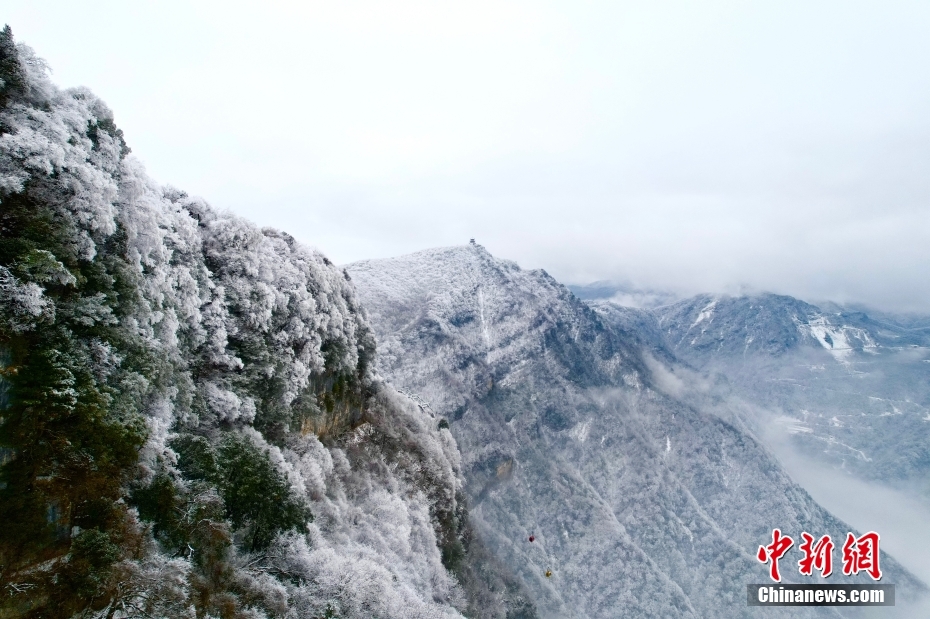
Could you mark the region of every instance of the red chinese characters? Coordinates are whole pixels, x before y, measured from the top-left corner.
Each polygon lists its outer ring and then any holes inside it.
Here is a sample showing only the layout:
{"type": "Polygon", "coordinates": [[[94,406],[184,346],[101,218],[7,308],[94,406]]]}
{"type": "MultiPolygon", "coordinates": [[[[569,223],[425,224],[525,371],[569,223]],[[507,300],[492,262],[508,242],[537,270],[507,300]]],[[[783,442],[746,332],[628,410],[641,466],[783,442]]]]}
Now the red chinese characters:
{"type": "MultiPolygon", "coordinates": [[[[879,561],[880,556],[879,547],[880,537],[878,533],[871,531],[857,538],[853,533],[848,533],[842,548],[842,573],[847,576],[856,575],[860,572],[865,572],[874,580],[879,581],[882,577],[879,561]]],[[[806,532],[801,532],[802,541],[798,548],[804,556],[798,562],[800,575],[813,576],[816,569],[822,577],[829,577],[833,571],[833,551],[835,547],[830,535],[825,535],[816,541],[814,536],[806,532]]],[[[794,544],[794,540],[776,528],[772,534],[772,543],[766,546],[760,546],[756,556],[761,563],[770,565],[770,575],[773,581],[782,582],[778,562],[794,544]]]]}
{"type": "Polygon", "coordinates": [[[805,556],[798,562],[801,575],[812,575],[815,568],[821,572],[822,577],[828,577],[832,572],[832,553],[834,546],[830,536],[826,535],[822,537],[814,544],[814,537],[806,532],[802,532],[803,543],[799,547],[805,556]]]}
{"type": "Polygon", "coordinates": [[[778,564],[779,559],[793,546],[794,542],[792,538],[788,536],[782,536],[780,529],[773,529],[773,540],[771,544],[767,546],[760,546],[757,555],[758,560],[763,563],[770,563],[770,575],[772,579],[777,582],[781,581],[778,564]]]}
{"type": "Polygon", "coordinates": [[[852,533],[848,533],[843,548],[843,575],[854,575],[862,571],[868,573],[873,580],[880,580],[882,576],[879,564],[879,545],[880,537],[878,533],[870,531],[857,539],[852,533]]]}

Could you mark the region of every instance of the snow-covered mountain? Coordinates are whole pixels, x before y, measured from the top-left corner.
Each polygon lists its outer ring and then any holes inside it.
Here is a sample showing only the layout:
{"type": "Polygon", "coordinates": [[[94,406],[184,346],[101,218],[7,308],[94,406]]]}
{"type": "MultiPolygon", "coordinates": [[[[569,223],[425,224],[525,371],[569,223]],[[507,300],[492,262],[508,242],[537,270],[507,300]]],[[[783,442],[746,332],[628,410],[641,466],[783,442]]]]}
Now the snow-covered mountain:
{"type": "Polygon", "coordinates": [[[930,321],[883,314],[873,317],[869,312],[833,306],[820,307],[784,295],[762,294],[741,296],[703,295],[650,309],[624,307],[605,299],[588,299],[592,307],[609,322],[620,329],[636,323],[638,332],[653,347],[683,360],[698,369],[722,376],[743,396],[755,404],[761,422],[775,422],[803,452],[843,468],[863,478],[896,484],[928,486],[930,471],[930,321]]]}
{"type": "Polygon", "coordinates": [[[908,328],[890,321],[875,321],[863,312],[825,311],[818,307],[787,296],[770,294],[747,296],[723,296],[701,295],[669,305],[657,308],[653,311],[676,352],[691,359],[701,354],[722,357],[754,354],[779,355],[804,347],[822,348],[839,361],[850,359],[857,353],[878,354],[880,348],[895,349],[910,348],[930,345],[930,328],[908,328]]]}
{"type": "MultiPolygon", "coordinates": [[[[627,315],[624,323],[607,320],[542,271],[526,271],[473,245],[431,250],[392,259],[360,262],[347,266],[380,343],[377,368],[397,389],[414,395],[442,426],[448,423],[459,445],[472,519],[498,557],[524,581],[543,617],[741,617],[753,614],[745,605],[746,583],[762,582],[766,573],[754,553],[776,527],[799,534],[803,530],[845,536],[848,527],[823,510],[789,478],[743,422],[741,412],[725,405],[688,369],[678,364],[651,315],[627,315]]],[[[923,587],[887,557],[888,575],[904,597],[923,587]]],[[[766,608],[765,616],[836,616],[834,611],[766,608]]]]}

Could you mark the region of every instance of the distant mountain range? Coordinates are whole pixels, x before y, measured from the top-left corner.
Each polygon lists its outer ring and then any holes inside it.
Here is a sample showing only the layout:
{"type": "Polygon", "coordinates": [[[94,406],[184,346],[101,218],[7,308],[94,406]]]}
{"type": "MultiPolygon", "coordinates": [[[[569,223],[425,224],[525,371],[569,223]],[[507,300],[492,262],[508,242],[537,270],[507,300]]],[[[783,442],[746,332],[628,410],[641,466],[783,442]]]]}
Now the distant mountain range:
{"type": "Polygon", "coordinates": [[[632,308],[619,305],[608,287],[602,285],[599,298],[582,289],[588,303],[611,324],[637,332],[647,346],[664,350],[697,369],[725,376],[739,394],[756,404],[759,423],[775,421],[804,452],[865,478],[908,487],[924,487],[930,498],[930,317],[899,316],[831,305],[819,307],[788,296],[769,294],[738,296],[701,295],[652,308],[632,308]]]}

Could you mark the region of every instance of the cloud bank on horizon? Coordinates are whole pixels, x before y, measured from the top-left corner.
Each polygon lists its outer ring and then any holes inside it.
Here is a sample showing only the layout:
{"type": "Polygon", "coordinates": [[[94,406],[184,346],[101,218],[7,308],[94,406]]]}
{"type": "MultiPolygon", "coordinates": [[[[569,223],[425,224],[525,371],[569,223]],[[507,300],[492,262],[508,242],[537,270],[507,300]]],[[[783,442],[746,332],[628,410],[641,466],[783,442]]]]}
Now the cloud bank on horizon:
{"type": "Polygon", "coordinates": [[[37,1],[2,11],[15,36],[47,59],[60,86],[87,85],[109,103],[131,146],[152,175],[263,224],[283,228],[342,263],[477,239],[494,253],[576,284],[608,278],[684,292],[765,289],[812,299],[865,302],[885,309],[930,312],[930,174],[930,38],[930,5],[918,2],[780,2],[767,7],[748,3],[502,2],[441,3],[412,0],[392,2],[136,3],[37,1]]]}

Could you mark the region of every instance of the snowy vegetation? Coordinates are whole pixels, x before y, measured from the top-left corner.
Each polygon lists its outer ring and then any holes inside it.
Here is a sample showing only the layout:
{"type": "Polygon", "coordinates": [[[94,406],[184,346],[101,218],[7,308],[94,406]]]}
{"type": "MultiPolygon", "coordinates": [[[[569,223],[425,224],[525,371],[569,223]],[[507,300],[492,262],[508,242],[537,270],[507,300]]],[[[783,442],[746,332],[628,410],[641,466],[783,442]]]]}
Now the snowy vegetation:
{"type": "Polygon", "coordinates": [[[451,434],[414,403],[380,382],[370,368],[376,345],[347,274],[282,232],[256,227],[173,188],[154,184],[131,154],[107,107],[86,89],[59,90],[47,80],[45,64],[5,29],[0,35],[0,379],[0,617],[457,617],[470,603],[454,572],[463,573],[468,543],[457,448],[451,434]]]}
{"type": "MultiPolygon", "coordinates": [[[[418,395],[448,422],[461,450],[465,488],[473,521],[496,554],[526,583],[540,616],[565,618],[666,617],[838,617],[836,608],[747,608],[746,584],[766,582],[767,570],[754,555],[776,526],[797,539],[803,530],[842,539],[850,528],[818,505],[786,473],[753,432],[745,402],[728,396],[705,376],[680,362],[663,341],[657,321],[637,312],[618,317],[591,309],[543,271],[525,271],[475,245],[428,250],[396,258],[358,262],[348,267],[379,340],[378,369],[394,386],[418,395]]],[[[887,581],[896,583],[899,606],[926,588],[886,554],[882,559],[887,581]]],[[[791,582],[817,582],[799,574],[794,550],[790,562],[783,562],[783,576],[791,582]]]]}

